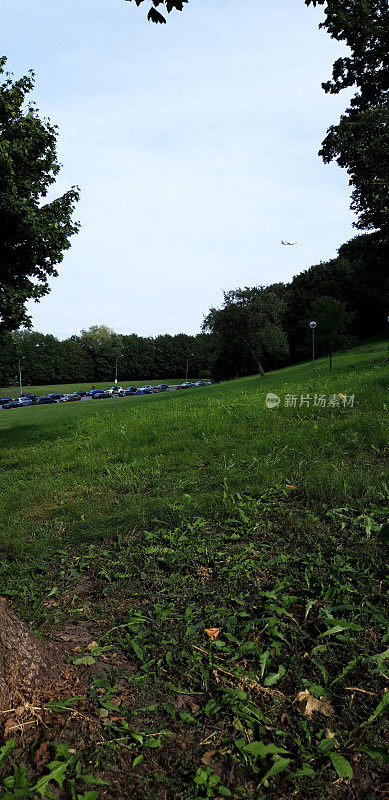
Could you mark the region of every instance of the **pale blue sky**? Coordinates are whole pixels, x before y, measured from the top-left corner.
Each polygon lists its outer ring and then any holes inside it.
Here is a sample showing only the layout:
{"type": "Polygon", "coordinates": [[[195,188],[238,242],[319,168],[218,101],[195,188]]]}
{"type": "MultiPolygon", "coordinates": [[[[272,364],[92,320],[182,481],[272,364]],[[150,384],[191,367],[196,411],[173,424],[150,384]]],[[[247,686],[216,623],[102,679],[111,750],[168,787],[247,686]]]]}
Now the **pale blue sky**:
{"type": "Polygon", "coordinates": [[[320,89],[341,49],[324,31],[317,31],[321,13],[307,8],[302,0],[192,0],[183,13],[170,14],[167,26],[154,26],[146,22],[147,2],[141,7],[119,0],[0,0],[4,52],[16,76],[34,67],[36,74],[35,98],[41,111],[60,126],[59,155],[63,165],[56,191],[60,193],[75,183],[81,187],[81,200],[75,213],[83,226],[60,267],[60,277],[52,281],[52,293],[38,304],[31,304],[34,328],[64,338],[92,324],[106,323],[119,332],[152,335],[160,333],[197,332],[209,307],[221,302],[223,289],[287,280],[310,265],[334,256],[339,245],[354,235],[347,174],[335,165],[325,166],[316,154],[328,126],[336,122],[347,102],[347,96],[329,97],[320,89]],[[299,247],[281,247],[281,238],[299,242],[299,247]]]}

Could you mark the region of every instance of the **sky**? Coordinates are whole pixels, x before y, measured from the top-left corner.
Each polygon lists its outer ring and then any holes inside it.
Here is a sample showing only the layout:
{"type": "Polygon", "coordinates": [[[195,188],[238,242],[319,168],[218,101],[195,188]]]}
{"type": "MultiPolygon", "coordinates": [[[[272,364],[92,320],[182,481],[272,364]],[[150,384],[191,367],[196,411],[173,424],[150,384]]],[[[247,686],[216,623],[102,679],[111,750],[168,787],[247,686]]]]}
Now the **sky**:
{"type": "Polygon", "coordinates": [[[330,77],[333,61],[345,50],[318,27],[323,10],[307,8],[302,0],[191,0],[183,12],[171,14],[165,27],[147,23],[148,1],[141,6],[119,0],[0,0],[4,53],[15,78],[33,68],[36,74],[35,100],[41,113],[59,126],[58,153],[63,166],[52,196],[59,195],[76,183],[82,192],[75,216],[82,226],[59,268],[59,277],[51,281],[51,294],[29,307],[35,330],[65,338],[93,324],[106,324],[118,332],[151,335],[199,332],[208,308],[222,304],[223,290],[286,281],[309,266],[336,256],[337,247],[356,234],[349,205],[350,191],[347,174],[334,164],[325,166],[317,154],[328,126],[336,123],[347,104],[348,95],[328,96],[320,85],[330,77]],[[299,242],[294,248],[281,246],[281,239],[299,242]]]}

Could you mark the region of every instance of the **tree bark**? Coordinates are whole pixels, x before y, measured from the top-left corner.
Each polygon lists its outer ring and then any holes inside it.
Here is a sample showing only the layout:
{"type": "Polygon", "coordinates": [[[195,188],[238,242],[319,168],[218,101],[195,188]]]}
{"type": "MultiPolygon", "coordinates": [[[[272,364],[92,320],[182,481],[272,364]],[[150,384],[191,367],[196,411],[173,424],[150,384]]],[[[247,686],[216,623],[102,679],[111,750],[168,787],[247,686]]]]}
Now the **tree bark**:
{"type": "Polygon", "coordinates": [[[329,371],[332,372],[332,352],[330,352],[329,357],[329,371]]]}
{"type": "Polygon", "coordinates": [[[15,691],[22,692],[30,692],[37,689],[44,689],[52,686],[52,681],[59,677],[60,672],[63,668],[66,655],[61,646],[40,639],[29,631],[26,627],[6,605],[0,601],[0,711],[8,710],[10,702],[15,691]]]}
{"type": "Polygon", "coordinates": [[[258,371],[259,374],[261,378],[265,377],[266,374],[261,363],[257,357],[252,347],[248,344],[249,349],[257,365],[258,371]]]}

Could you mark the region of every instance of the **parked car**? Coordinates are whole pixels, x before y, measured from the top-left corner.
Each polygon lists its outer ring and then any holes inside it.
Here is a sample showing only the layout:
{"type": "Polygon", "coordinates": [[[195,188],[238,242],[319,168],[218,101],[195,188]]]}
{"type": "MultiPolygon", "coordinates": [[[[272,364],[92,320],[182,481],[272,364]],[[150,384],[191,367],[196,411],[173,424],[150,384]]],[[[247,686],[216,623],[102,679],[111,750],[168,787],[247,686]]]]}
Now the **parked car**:
{"type": "Polygon", "coordinates": [[[0,406],[4,406],[4,404],[12,402],[12,398],[10,397],[0,397],[0,406]]]}
{"type": "Polygon", "coordinates": [[[81,397],[85,397],[87,394],[87,392],[83,390],[77,390],[73,392],[72,395],[79,395],[81,399],[81,397]]]}
{"type": "Polygon", "coordinates": [[[129,386],[123,391],[134,394],[137,392],[138,388],[139,387],[129,386]]]}
{"type": "Polygon", "coordinates": [[[121,391],[123,391],[123,388],[120,386],[114,386],[107,390],[111,393],[118,393],[121,391]]]}
{"type": "Polygon", "coordinates": [[[81,395],[78,393],[73,393],[67,397],[67,402],[70,402],[81,401],[81,395]]]}
{"type": "Polygon", "coordinates": [[[190,382],[185,382],[176,387],[178,388],[176,389],[183,389],[194,388],[195,384],[190,382]]]}
{"type": "Polygon", "coordinates": [[[63,396],[63,394],[62,393],[58,393],[52,392],[54,393],[50,393],[46,396],[51,397],[55,400],[60,400],[63,396]]]}
{"type": "Polygon", "coordinates": [[[35,400],[37,396],[35,394],[31,393],[25,393],[23,396],[23,397],[28,399],[35,400]]]}
{"type": "Polygon", "coordinates": [[[102,391],[98,393],[95,393],[92,397],[93,400],[100,399],[108,399],[112,397],[112,394],[108,391],[102,391]]]}
{"type": "Polygon", "coordinates": [[[41,396],[43,397],[38,397],[35,402],[35,404],[52,404],[56,403],[56,400],[51,397],[47,396],[41,396]]]}
{"type": "Polygon", "coordinates": [[[159,392],[168,391],[169,387],[168,385],[164,384],[160,384],[153,388],[157,391],[159,392]]]}
{"type": "Polygon", "coordinates": [[[86,396],[89,396],[93,397],[93,395],[99,393],[104,390],[98,389],[93,389],[86,393],[86,396]]]}
{"type": "Polygon", "coordinates": [[[141,387],[137,390],[136,394],[138,395],[151,394],[153,393],[153,387],[148,385],[141,387]]]}
{"type": "Polygon", "coordinates": [[[19,397],[19,405],[24,406],[31,405],[33,404],[33,400],[29,398],[25,397],[21,397],[20,399],[19,397]]]}
{"type": "Polygon", "coordinates": [[[8,409],[20,407],[21,404],[20,404],[18,400],[12,400],[8,402],[3,404],[3,409],[8,409]]]}

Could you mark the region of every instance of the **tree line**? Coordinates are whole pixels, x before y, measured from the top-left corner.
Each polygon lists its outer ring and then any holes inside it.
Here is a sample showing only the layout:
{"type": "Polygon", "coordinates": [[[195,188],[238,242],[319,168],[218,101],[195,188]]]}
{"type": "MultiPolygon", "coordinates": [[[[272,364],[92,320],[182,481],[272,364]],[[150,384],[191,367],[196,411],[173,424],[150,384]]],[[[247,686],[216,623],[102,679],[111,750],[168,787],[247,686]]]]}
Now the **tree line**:
{"type": "Polygon", "coordinates": [[[26,329],[4,335],[0,345],[0,386],[16,385],[18,381],[19,363],[21,367],[24,386],[69,383],[95,383],[113,381],[117,363],[118,379],[138,381],[147,379],[184,378],[188,369],[188,376],[210,377],[211,353],[211,335],[204,333],[193,336],[182,334],[173,336],[166,334],[154,338],[132,335],[119,335],[105,325],[97,325],[61,341],[51,334],[44,334],[26,329]]]}
{"type": "Polygon", "coordinates": [[[329,355],[331,367],[333,352],[343,349],[362,339],[382,335],[388,331],[389,292],[389,246],[378,233],[360,235],[340,247],[337,258],[315,265],[295,276],[289,284],[278,283],[268,286],[247,287],[225,292],[222,308],[211,308],[204,321],[203,330],[211,334],[213,351],[212,374],[215,379],[225,379],[258,372],[262,377],[267,370],[289,363],[295,363],[309,357],[311,352],[311,334],[308,323],[313,320],[317,323],[316,336],[317,355],[329,355]]]}

